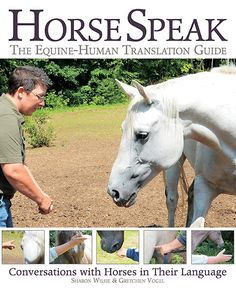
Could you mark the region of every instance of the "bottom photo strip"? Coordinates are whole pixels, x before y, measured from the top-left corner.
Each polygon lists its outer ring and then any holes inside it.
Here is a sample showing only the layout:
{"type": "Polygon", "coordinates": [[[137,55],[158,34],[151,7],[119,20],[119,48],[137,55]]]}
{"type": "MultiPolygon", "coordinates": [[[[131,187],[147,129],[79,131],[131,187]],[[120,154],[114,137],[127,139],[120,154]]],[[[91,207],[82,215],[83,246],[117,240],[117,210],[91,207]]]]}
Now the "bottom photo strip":
{"type": "Polygon", "coordinates": [[[30,229],[22,230],[1,230],[1,265],[40,264],[58,264],[105,265],[109,264],[114,265],[124,264],[131,265],[140,264],[163,265],[167,264],[171,265],[220,264],[234,264],[234,230],[205,229],[201,230],[152,229],[126,229],[122,230],[104,229],[94,229],[88,230],[77,230],[73,229],[63,230],[49,230],[44,229],[34,230],[30,229]]]}
{"type": "Polygon", "coordinates": [[[1,281],[12,289],[17,289],[26,286],[37,292],[44,290],[45,286],[58,292],[85,290],[98,290],[102,292],[119,292],[125,290],[133,289],[136,284],[143,290],[169,292],[185,287],[181,291],[199,292],[214,287],[214,292],[220,292],[233,281],[236,272],[235,259],[235,229],[225,228],[200,228],[162,228],[152,227],[150,228],[129,228],[125,229],[107,228],[48,228],[4,229],[0,230],[1,252],[0,265],[1,281]]]}

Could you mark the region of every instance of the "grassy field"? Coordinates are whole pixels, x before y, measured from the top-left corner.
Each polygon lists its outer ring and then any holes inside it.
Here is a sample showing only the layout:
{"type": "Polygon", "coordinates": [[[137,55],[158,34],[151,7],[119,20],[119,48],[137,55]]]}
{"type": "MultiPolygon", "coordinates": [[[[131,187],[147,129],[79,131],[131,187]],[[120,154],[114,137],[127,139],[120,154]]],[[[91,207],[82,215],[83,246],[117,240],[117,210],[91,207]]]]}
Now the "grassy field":
{"type": "MultiPolygon", "coordinates": [[[[100,238],[97,233],[96,238],[96,255],[97,263],[100,264],[136,264],[138,263],[126,257],[122,258],[118,256],[117,257],[117,253],[110,254],[102,250],[100,244],[100,238]]],[[[124,242],[122,248],[139,248],[139,232],[137,231],[131,230],[127,230],[126,232],[125,230],[124,242]]]]}
{"type": "Polygon", "coordinates": [[[122,133],[120,131],[121,123],[125,117],[127,109],[127,104],[116,104],[118,105],[96,106],[87,106],[75,108],[71,108],[62,110],[50,111],[48,113],[51,118],[51,124],[56,132],[56,142],[62,143],[67,143],[72,140],[80,138],[85,136],[94,138],[95,137],[107,139],[106,138],[111,135],[119,135],[122,133]]]}
{"type": "Polygon", "coordinates": [[[23,254],[22,250],[20,246],[24,231],[3,231],[2,234],[2,242],[4,242],[14,240],[15,244],[15,249],[11,250],[7,249],[3,249],[2,252],[2,263],[5,264],[9,264],[7,263],[14,264],[22,264],[23,262],[23,254]]]}

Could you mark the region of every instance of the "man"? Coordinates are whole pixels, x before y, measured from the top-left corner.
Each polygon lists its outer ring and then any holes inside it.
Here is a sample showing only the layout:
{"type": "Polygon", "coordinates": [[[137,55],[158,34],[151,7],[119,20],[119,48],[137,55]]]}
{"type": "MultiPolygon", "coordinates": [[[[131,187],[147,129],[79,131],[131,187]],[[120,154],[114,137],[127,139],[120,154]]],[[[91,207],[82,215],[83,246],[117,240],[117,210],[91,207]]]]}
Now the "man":
{"type": "Polygon", "coordinates": [[[39,108],[43,107],[45,103],[44,99],[47,89],[51,82],[47,75],[41,69],[29,66],[23,66],[15,69],[9,79],[8,92],[0,97],[0,227],[13,227],[12,218],[10,208],[11,204],[11,200],[17,190],[38,204],[39,213],[46,214],[51,212],[53,207],[51,198],[45,193],[41,189],[34,178],[29,169],[25,164],[25,147],[22,129],[22,125],[24,121],[23,115],[30,116],[39,108]]]}

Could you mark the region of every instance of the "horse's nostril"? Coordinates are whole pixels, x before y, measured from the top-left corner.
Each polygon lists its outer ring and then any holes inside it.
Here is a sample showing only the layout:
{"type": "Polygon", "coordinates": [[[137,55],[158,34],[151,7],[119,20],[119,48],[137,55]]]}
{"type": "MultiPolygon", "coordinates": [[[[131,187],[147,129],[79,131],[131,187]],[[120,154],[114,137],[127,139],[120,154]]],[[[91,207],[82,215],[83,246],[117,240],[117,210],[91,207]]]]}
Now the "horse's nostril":
{"type": "Polygon", "coordinates": [[[118,191],[113,189],[112,192],[112,196],[114,200],[119,200],[120,196],[119,197],[119,192],[118,191]]]}
{"type": "Polygon", "coordinates": [[[112,251],[116,251],[119,250],[120,246],[119,243],[117,243],[112,246],[112,251]]]}
{"type": "Polygon", "coordinates": [[[131,179],[135,179],[140,176],[137,174],[132,174],[131,179]]]}

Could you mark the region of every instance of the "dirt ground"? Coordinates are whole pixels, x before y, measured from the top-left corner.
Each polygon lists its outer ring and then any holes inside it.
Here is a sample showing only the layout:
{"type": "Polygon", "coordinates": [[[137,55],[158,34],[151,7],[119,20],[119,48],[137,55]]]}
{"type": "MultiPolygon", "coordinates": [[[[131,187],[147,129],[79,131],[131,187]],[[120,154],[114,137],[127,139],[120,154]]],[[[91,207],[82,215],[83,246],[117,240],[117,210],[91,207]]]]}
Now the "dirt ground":
{"type": "MultiPolygon", "coordinates": [[[[111,137],[106,139],[95,137],[75,139],[66,144],[61,144],[49,148],[27,149],[27,163],[41,187],[54,199],[54,209],[51,214],[42,216],[38,214],[36,205],[22,195],[18,194],[14,197],[12,210],[13,214],[15,227],[79,227],[83,228],[92,227],[146,227],[155,225],[165,227],[167,227],[167,209],[166,209],[162,175],[158,176],[138,194],[138,199],[133,207],[127,208],[117,207],[113,202],[106,192],[107,184],[110,171],[118,149],[120,137],[111,137]]],[[[213,227],[236,227],[236,197],[228,195],[220,195],[213,203],[206,220],[206,226],[213,227]]],[[[178,209],[176,215],[176,227],[185,227],[187,202],[184,195],[179,201],[178,209]]],[[[186,172],[190,185],[192,176],[191,169],[187,166],[186,172]]]]}
{"type": "Polygon", "coordinates": [[[8,254],[3,254],[2,259],[2,263],[5,264],[24,264],[24,260],[23,257],[19,256],[11,256],[9,252],[8,254]]]}

